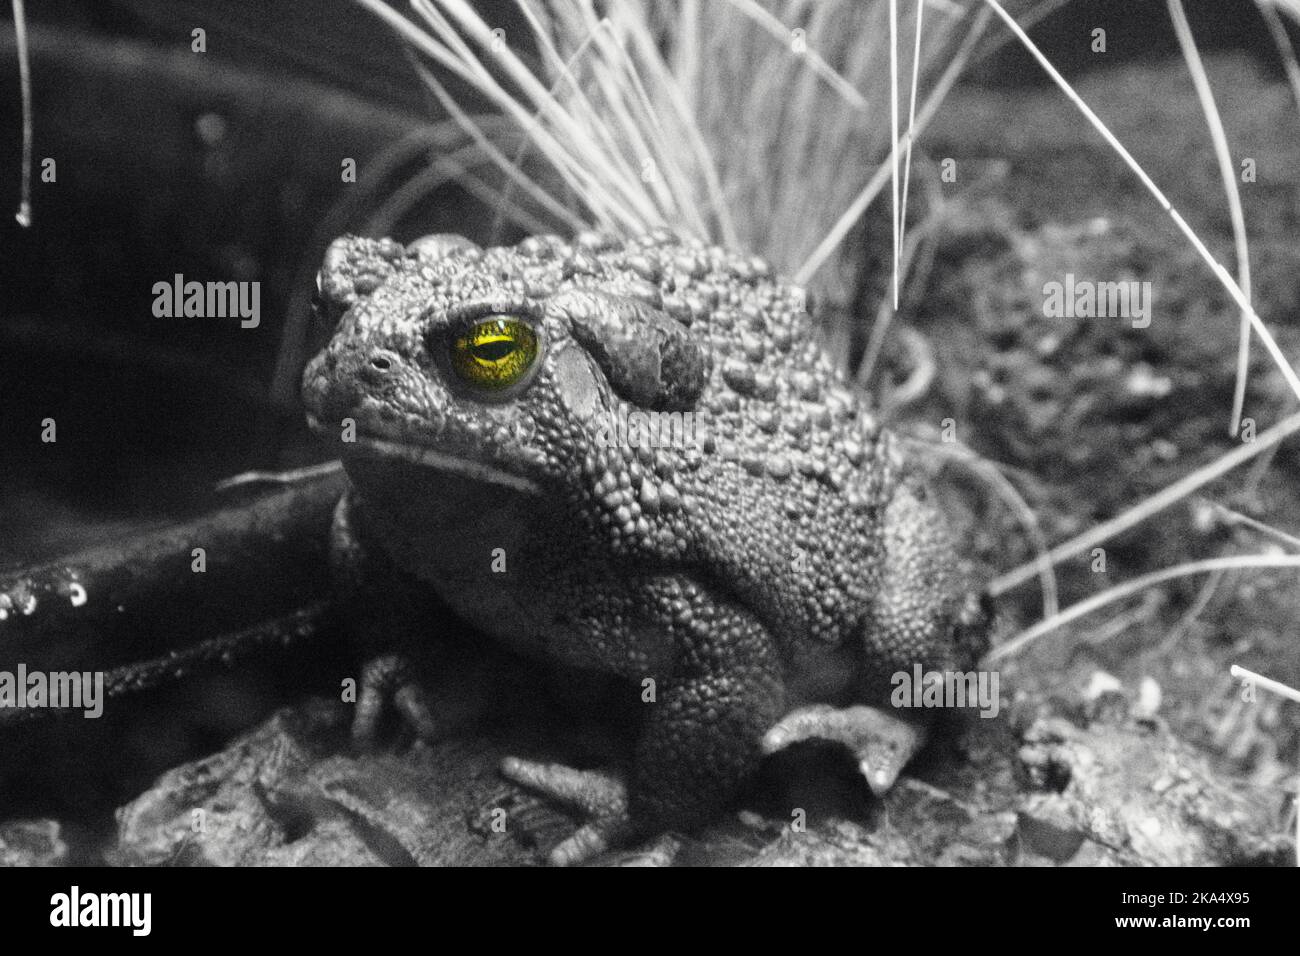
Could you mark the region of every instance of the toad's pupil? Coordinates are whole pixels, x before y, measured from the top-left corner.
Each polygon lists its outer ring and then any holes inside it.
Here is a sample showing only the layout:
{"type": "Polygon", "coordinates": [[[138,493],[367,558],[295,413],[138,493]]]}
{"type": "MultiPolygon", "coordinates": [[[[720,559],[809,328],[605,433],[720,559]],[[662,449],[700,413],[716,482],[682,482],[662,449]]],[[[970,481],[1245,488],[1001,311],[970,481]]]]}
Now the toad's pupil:
{"type": "Polygon", "coordinates": [[[473,348],[475,356],[480,359],[494,362],[503,359],[516,349],[516,344],[510,339],[498,339],[475,344],[473,348]]]}

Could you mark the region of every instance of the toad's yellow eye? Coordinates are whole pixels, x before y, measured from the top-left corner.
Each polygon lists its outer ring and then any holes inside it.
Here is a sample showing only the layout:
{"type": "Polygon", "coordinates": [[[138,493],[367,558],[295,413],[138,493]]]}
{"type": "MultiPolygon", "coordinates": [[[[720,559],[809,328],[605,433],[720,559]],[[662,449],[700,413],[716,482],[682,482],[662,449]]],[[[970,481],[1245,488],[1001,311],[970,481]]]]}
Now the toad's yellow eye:
{"type": "Polygon", "coordinates": [[[519,382],[534,364],[538,353],[538,342],[536,333],[528,323],[508,316],[493,316],[474,323],[454,338],[451,344],[451,364],[462,380],[477,388],[493,391],[505,389],[519,382]]]}

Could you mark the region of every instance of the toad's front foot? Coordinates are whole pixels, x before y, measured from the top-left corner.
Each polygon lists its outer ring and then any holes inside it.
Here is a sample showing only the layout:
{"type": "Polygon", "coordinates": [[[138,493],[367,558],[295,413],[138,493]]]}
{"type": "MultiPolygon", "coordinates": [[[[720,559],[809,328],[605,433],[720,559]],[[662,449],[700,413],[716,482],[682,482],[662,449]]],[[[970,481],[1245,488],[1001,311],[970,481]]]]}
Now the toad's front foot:
{"type": "Polygon", "coordinates": [[[785,716],[764,735],[763,752],[770,754],[803,740],[820,739],[842,743],[856,756],[861,771],[875,795],[882,796],[891,788],[904,767],[925,744],[928,734],[928,723],[923,719],[893,715],[873,707],[861,705],[840,709],[820,704],[796,709],[785,716]]]}
{"type": "Polygon", "coordinates": [[[390,705],[422,741],[432,741],[439,736],[440,726],[434,716],[427,694],[406,658],[397,654],[389,654],[368,661],[363,667],[356,711],[353,721],[352,734],[354,741],[366,747],[372,747],[378,742],[380,726],[390,705]]]}
{"type": "Polygon", "coordinates": [[[575,833],[556,846],[549,855],[551,865],[564,866],[583,863],[609,850],[626,844],[636,833],[630,818],[627,785],[620,777],[602,772],[578,770],[559,764],[549,764],[507,756],[501,765],[502,773],[513,782],[580,811],[589,818],[575,833]]]}

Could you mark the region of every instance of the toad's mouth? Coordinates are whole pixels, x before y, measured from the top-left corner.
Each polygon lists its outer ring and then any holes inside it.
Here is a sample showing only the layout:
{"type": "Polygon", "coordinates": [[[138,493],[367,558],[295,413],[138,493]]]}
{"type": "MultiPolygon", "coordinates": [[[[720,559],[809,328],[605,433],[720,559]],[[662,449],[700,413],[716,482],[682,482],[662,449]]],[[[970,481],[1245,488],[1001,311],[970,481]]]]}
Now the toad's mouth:
{"type": "MultiPolygon", "coordinates": [[[[467,456],[460,456],[448,451],[397,439],[391,436],[359,433],[354,442],[349,442],[347,450],[343,456],[346,468],[348,458],[355,455],[380,460],[404,463],[432,471],[444,473],[533,495],[542,496],[542,487],[534,480],[467,456]]],[[[315,416],[307,415],[309,427],[318,434],[324,432],[315,416]]]]}

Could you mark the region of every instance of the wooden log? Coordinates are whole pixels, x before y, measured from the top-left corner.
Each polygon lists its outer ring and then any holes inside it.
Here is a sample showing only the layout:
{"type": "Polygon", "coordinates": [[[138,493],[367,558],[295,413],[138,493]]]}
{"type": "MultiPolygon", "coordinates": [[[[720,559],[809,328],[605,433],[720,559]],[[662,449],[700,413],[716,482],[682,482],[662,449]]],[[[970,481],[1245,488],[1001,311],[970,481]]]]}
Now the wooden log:
{"type": "Polygon", "coordinates": [[[346,484],[340,471],[261,495],[251,502],[219,510],[196,520],[134,535],[121,542],[89,549],[53,562],[0,575],[0,670],[22,662],[31,670],[107,670],[185,650],[217,635],[234,633],[313,605],[329,596],[328,531],[333,508],[346,484]]]}
{"type": "MultiPolygon", "coordinates": [[[[293,612],[237,632],[203,640],[192,646],[156,658],[117,667],[104,674],[103,697],[105,702],[158,687],[164,684],[183,680],[204,668],[233,666],[318,637],[331,606],[329,600],[320,600],[293,612]]],[[[79,707],[0,707],[0,727],[48,716],[80,716],[85,710],[79,707]]]]}

